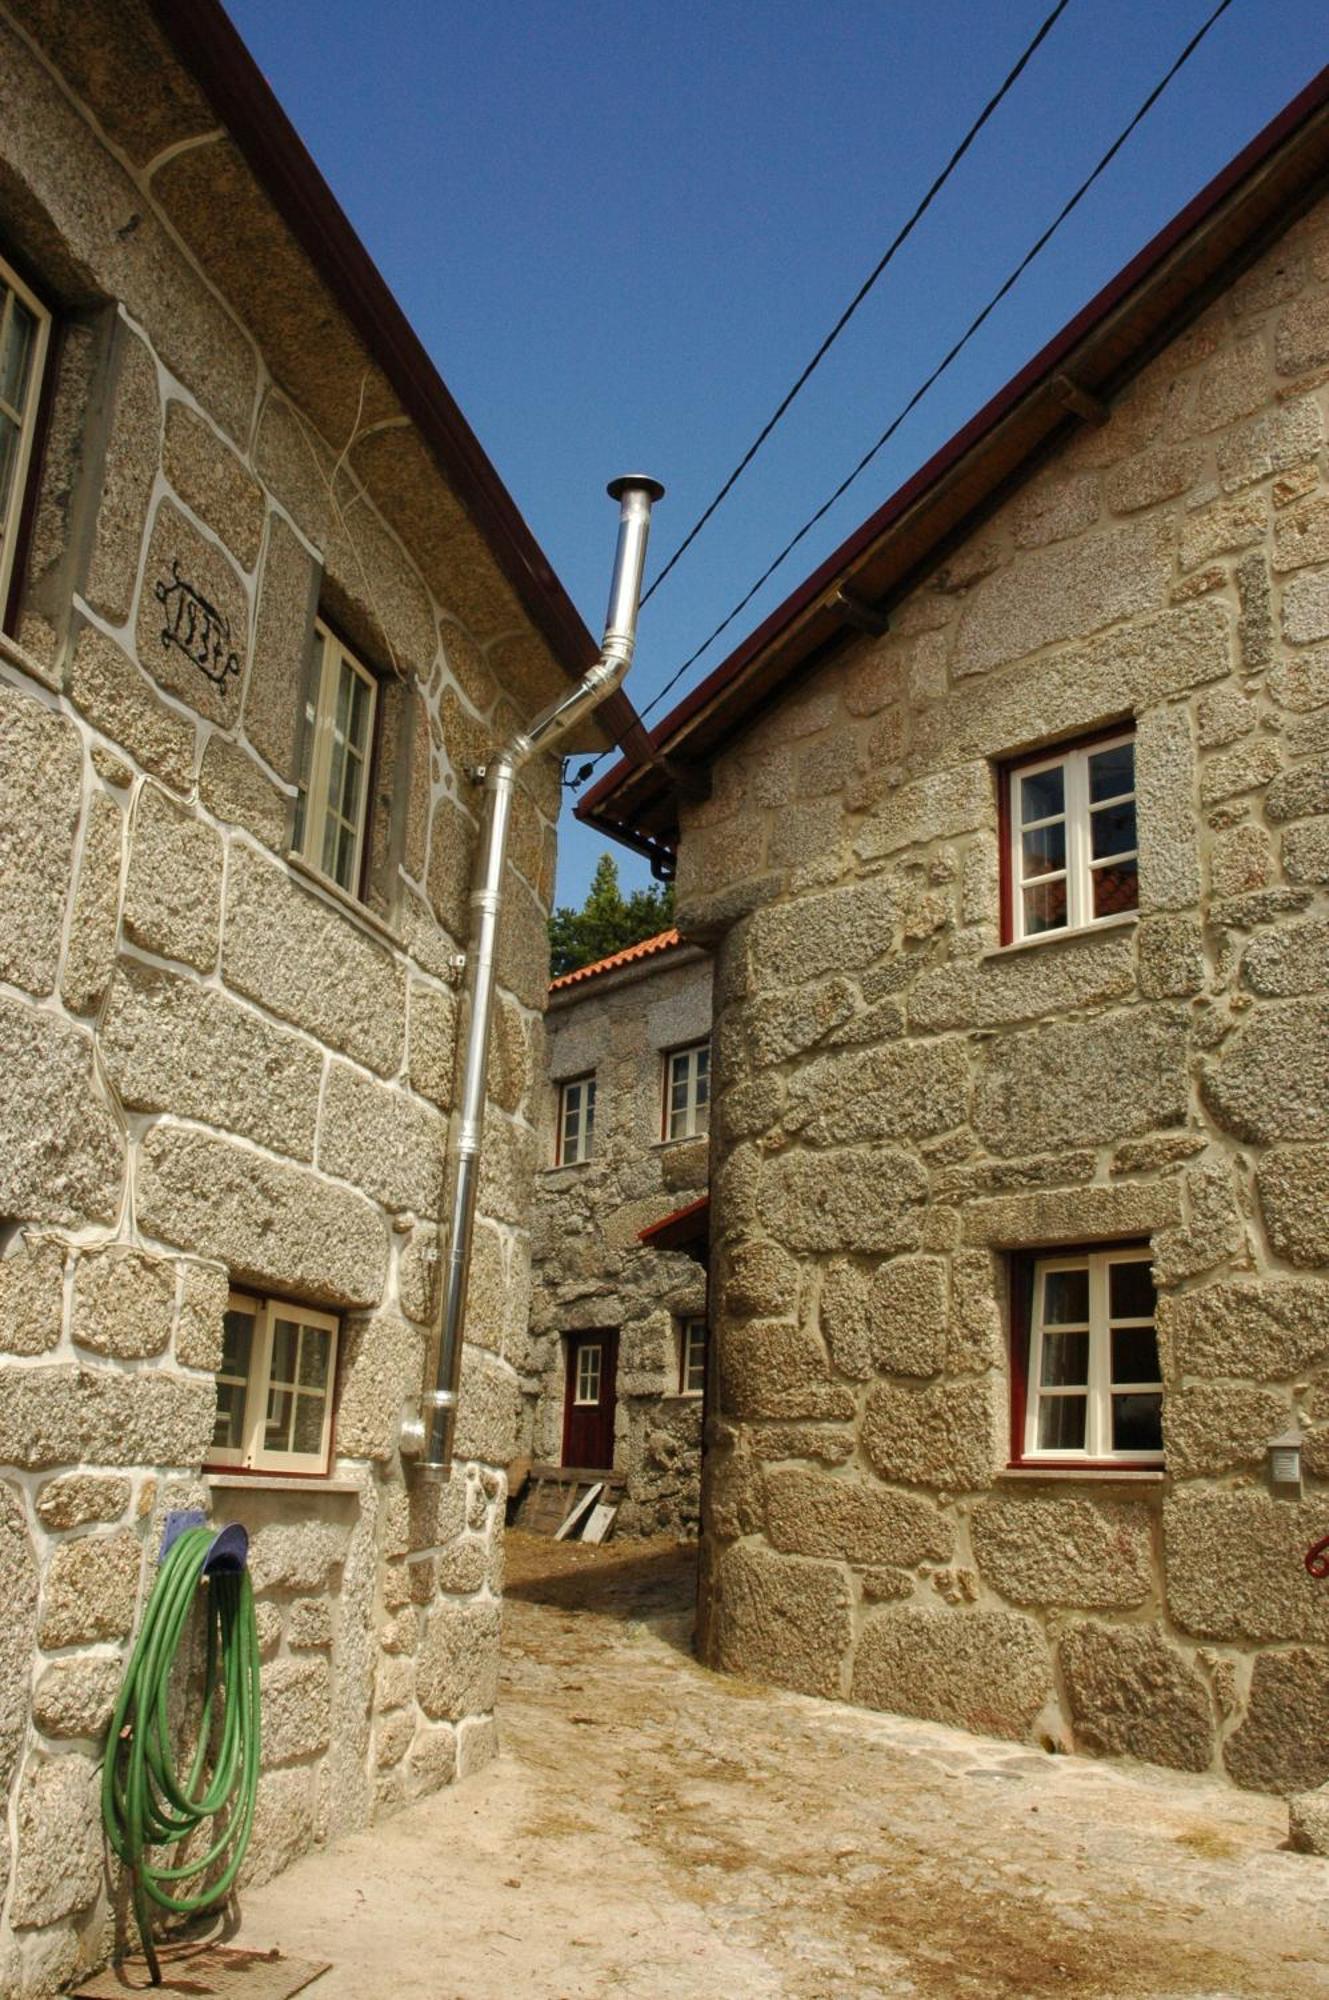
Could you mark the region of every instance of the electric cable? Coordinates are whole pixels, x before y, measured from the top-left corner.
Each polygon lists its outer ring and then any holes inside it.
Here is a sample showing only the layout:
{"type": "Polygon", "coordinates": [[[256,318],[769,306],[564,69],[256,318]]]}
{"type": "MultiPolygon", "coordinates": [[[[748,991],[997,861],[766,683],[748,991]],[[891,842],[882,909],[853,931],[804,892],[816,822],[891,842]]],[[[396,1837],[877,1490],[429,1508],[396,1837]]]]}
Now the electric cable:
{"type": "MultiPolygon", "coordinates": [[[[640,712],[643,719],[651,713],[733,622],[792,553],[854,483],[955,360],[1088,193],[1233,1],[1220,0],[1110,146],[972,321],[839,485],[790,539],[742,597],[699,646],[695,648],[640,712]]],[[[609,752],[602,752],[581,767],[569,787],[577,791],[609,752]]]]}
{"type": "Polygon", "coordinates": [[[1058,0],[995,93],[989,99],[928,189],[761,429],[753,441],[641,598],[643,607],[668,576],[731,491],[932,204],[1069,4],[1069,0],[1058,0]]]}
{"type": "Polygon", "coordinates": [[[151,1940],[151,1905],[176,1914],[193,1914],[226,1897],[242,1863],[252,1828],[260,1768],[259,1647],[251,1581],[247,1567],[204,1569],[217,1536],[210,1527],[190,1527],[173,1542],[161,1563],[110,1724],[102,1778],[102,1814],[109,1845],[130,1874],[134,1910],[153,1984],[161,1984],[161,1969],[151,1940]],[[201,1717],[187,1776],[179,1775],[169,1716],[172,1681],[190,1614],[200,1588],[204,1591],[205,1652],[201,1717]],[[208,1820],[225,1815],[220,1829],[202,1853],[170,1866],[150,1862],[147,1849],[182,1842],[208,1820]],[[206,1886],[188,1895],[183,1888],[202,1876],[206,1886]]]}

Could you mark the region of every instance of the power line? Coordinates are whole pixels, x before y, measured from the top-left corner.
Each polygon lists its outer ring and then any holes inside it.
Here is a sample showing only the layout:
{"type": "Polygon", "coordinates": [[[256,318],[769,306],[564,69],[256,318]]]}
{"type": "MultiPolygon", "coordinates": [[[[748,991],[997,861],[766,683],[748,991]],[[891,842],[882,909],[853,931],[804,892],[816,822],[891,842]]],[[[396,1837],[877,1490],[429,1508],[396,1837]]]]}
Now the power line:
{"type": "Polygon", "coordinates": [[[733,488],[934,201],[1065,10],[1070,0],[1058,0],[994,95],[987,102],[905,223],[901,226],[874,267],[750,445],[642,597],[643,606],[667,578],[733,488]]]}
{"type": "MultiPolygon", "coordinates": [[[[966,346],[1076,208],[1233,1],[1220,0],[1105,153],[978,314],[841,483],[786,544],[728,614],[682,664],[642,710],[642,718],[649,716],[676,684],[743,611],[770,578],[859,477],[966,346]]],[[[572,788],[577,790],[606,753],[581,768],[572,788]]]]}

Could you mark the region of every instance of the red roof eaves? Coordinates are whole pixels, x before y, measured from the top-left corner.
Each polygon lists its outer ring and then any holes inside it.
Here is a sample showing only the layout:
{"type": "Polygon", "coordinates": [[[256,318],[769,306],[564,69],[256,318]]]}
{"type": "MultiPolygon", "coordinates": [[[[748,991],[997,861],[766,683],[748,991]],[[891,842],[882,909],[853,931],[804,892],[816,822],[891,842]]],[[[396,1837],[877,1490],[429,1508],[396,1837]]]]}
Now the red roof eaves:
{"type": "Polygon", "coordinates": [[[709,1192],[691,1203],[675,1211],[638,1232],[638,1241],[659,1247],[677,1247],[682,1241],[694,1241],[700,1239],[709,1225],[709,1192]],[[661,1238],[667,1238],[669,1242],[661,1246],[661,1238]]]}
{"type": "Polygon", "coordinates": [[[552,981],[548,989],[551,994],[565,990],[599,975],[611,972],[679,946],[683,942],[676,928],[656,935],[588,965],[576,969],[552,981]]]}

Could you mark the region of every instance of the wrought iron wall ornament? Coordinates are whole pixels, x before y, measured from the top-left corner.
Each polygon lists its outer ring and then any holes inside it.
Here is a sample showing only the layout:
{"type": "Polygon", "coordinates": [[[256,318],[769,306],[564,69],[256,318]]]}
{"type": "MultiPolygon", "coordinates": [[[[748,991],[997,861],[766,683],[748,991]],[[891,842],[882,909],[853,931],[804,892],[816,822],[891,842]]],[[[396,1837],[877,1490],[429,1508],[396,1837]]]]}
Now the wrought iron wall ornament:
{"type": "Polygon", "coordinates": [[[1329,1579],[1329,1535],[1311,1545],[1304,1558],[1305,1568],[1312,1577],[1320,1580],[1329,1579]]]}
{"type": "Polygon", "coordinates": [[[220,690],[224,690],[228,677],[240,675],[241,662],[231,645],[230,621],[180,574],[178,557],[171,562],[173,582],[157,581],[153,593],[168,613],[168,621],[161,630],[163,648],[177,647],[220,690]]]}

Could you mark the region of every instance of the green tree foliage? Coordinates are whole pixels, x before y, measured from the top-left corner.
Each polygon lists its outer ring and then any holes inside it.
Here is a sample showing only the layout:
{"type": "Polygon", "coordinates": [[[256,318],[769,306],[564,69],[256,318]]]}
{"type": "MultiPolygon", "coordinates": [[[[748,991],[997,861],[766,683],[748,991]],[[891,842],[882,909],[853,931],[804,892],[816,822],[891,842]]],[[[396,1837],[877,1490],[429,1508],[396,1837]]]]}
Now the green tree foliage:
{"type": "Polygon", "coordinates": [[[669,929],[673,922],[673,885],[651,886],[624,897],[619,885],[617,863],[608,851],[599,860],[587,898],[580,911],[565,906],[555,909],[550,919],[551,975],[554,979],[669,929]]]}

